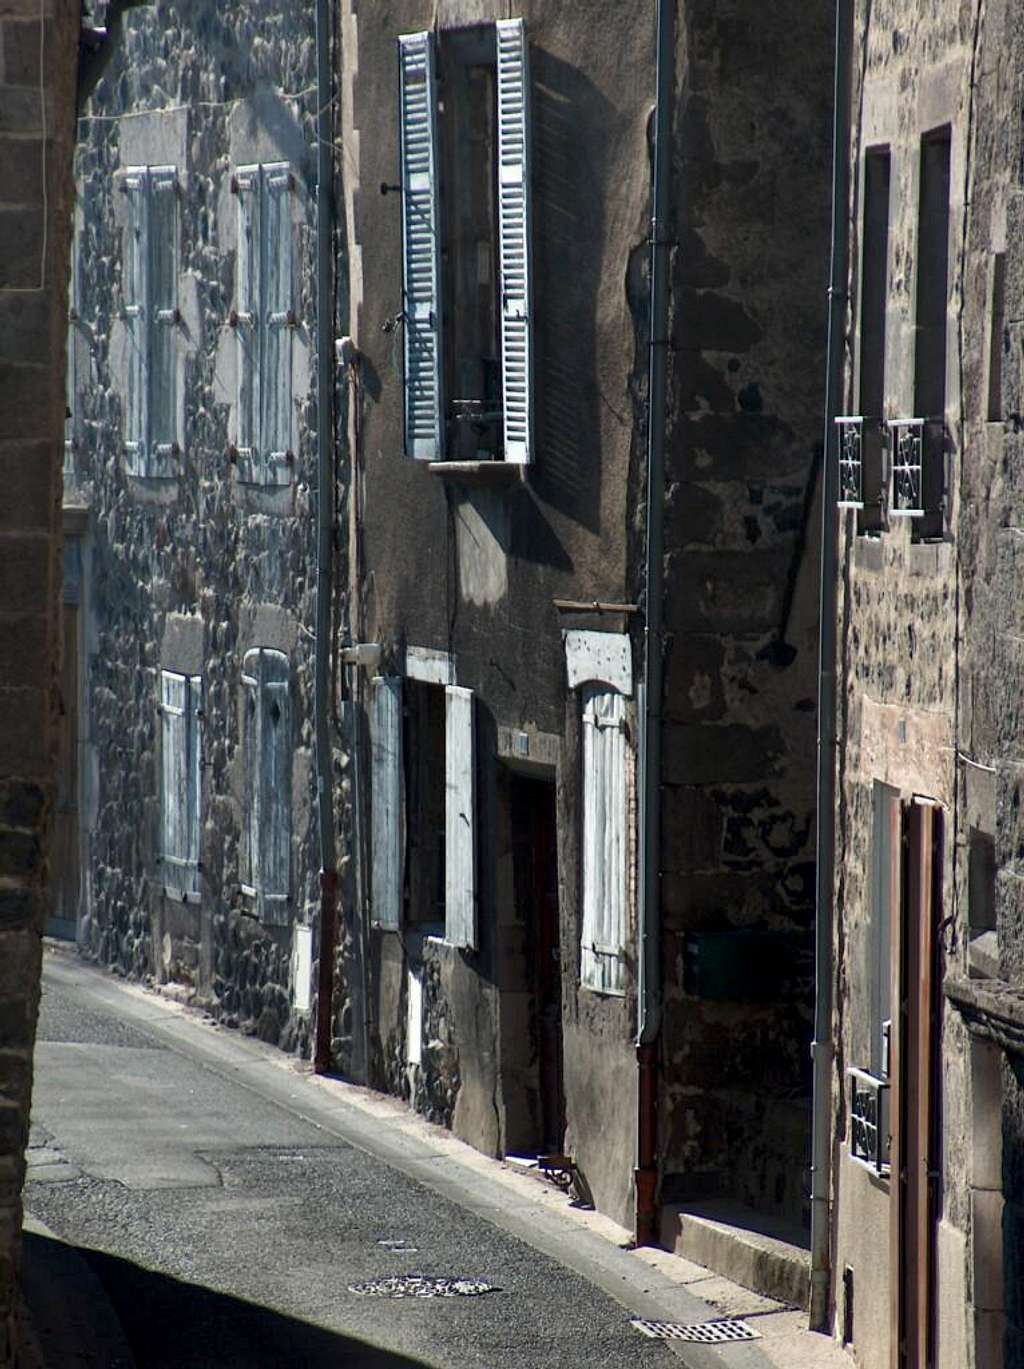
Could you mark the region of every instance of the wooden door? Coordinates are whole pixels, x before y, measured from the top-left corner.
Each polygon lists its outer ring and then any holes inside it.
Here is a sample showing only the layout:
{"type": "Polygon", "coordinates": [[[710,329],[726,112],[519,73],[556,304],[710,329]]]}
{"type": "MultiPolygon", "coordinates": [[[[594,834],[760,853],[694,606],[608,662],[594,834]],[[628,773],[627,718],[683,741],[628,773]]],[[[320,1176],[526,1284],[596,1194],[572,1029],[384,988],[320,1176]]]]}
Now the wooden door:
{"type": "Polygon", "coordinates": [[[939,1113],[941,1075],[938,1067],[937,954],[942,901],[942,810],[929,799],[916,798],[903,808],[900,916],[893,920],[893,965],[895,978],[892,1075],[896,1088],[893,1110],[891,1157],[893,1334],[891,1362],[895,1369],[930,1369],[934,1362],[934,1269],[938,1195],[937,1120],[939,1113]]]}

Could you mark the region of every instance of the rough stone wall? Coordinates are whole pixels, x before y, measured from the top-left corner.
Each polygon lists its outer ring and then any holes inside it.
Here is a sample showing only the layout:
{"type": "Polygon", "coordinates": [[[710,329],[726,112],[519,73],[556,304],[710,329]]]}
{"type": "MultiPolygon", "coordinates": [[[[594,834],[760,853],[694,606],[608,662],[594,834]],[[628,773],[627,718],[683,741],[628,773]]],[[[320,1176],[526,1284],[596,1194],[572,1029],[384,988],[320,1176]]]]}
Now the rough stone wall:
{"type": "MultiPolygon", "coordinates": [[[[914,401],[919,166],[922,135],[946,123],[952,127],[946,406],[949,482],[949,535],[941,540],[914,544],[908,520],[892,519],[881,535],[858,535],[855,514],[840,515],[837,848],[834,992],[836,1064],[834,1088],[836,1239],[832,1270],[854,1270],[854,1353],[867,1369],[890,1363],[890,1224],[895,1210],[888,1182],[875,1182],[849,1158],[848,1066],[869,1068],[872,887],[872,785],[879,780],[908,800],[917,793],[937,800],[944,810],[943,896],[938,961],[940,978],[965,975],[971,955],[970,832],[977,825],[992,837],[991,791],[1012,827],[1019,747],[1011,715],[1019,708],[1019,669],[1006,612],[1020,593],[1005,553],[1013,543],[1012,426],[1003,423],[1017,404],[1007,385],[1016,360],[1011,327],[996,330],[1004,377],[1003,403],[989,410],[994,255],[1011,246],[1007,214],[1020,154],[1019,110],[1010,95],[1020,69],[1011,8],[1001,3],[963,5],[952,1],[927,7],[900,3],[860,4],[855,11],[851,163],[851,305],[845,412],[856,413],[864,151],[887,145],[891,158],[885,416],[909,417],[914,401]]],[[[995,1254],[972,1257],[977,1125],[986,1104],[971,1092],[972,1050],[963,1021],[947,1002],[939,1014],[940,1102],[934,1306],[937,1366],[995,1365],[978,1312],[989,1305],[977,1279],[995,1254]]],[[[995,832],[1003,898],[1011,899],[1016,837],[995,832]]],[[[1020,314],[1021,295],[1012,303],[1007,288],[1006,319],[1020,314]]],[[[1016,269],[1008,252],[1008,282],[1016,269]]]]}
{"type": "Polygon", "coordinates": [[[665,1002],[661,1112],[664,1201],[727,1197],[799,1223],[806,1218],[812,975],[818,487],[821,462],[832,40],[829,7],[684,3],[678,7],[678,104],[673,161],[674,210],[669,430],[666,466],[666,666],[662,825],[665,1002]],[[717,985],[691,980],[687,961],[721,955],[727,972],[717,985]],[[748,971],[751,956],[764,961],[760,980],[748,971]]]}
{"type": "Polygon", "coordinates": [[[257,0],[240,6],[151,4],[126,13],[120,44],[80,122],[77,179],[84,210],[78,310],[91,339],[91,382],[82,397],[84,437],[76,471],[76,497],[92,506],[93,533],[87,570],[92,608],[88,662],[89,731],[99,780],[91,834],[91,905],[84,909],[78,938],[89,953],[128,975],[183,981],[222,1020],[294,1049],[308,1046],[310,1015],[293,1010],[293,929],[313,922],[318,897],[312,740],[313,718],[312,635],[315,570],[316,410],[311,358],[314,338],[315,53],[312,9],[257,0]],[[296,178],[293,218],[297,326],[294,331],[295,458],[289,485],[269,487],[243,483],[231,458],[234,342],[228,316],[235,303],[236,202],[229,185],[235,166],[260,161],[288,162],[296,178]],[[181,455],[172,479],[142,480],[126,474],[124,447],[124,211],[115,173],[132,163],[177,164],[179,174],[181,455]],[[292,740],[291,926],[265,926],[240,888],[240,847],[244,806],[241,736],[243,656],[256,646],[282,651],[289,657],[292,740]],[[161,667],[203,675],[201,894],[185,903],[165,895],[159,869],[159,674],[161,667]]]}
{"type": "Polygon", "coordinates": [[[24,1149],[27,1133],[54,790],[59,639],[60,479],[64,404],[62,382],[73,186],[71,167],[79,6],[67,0],[4,0],[0,5],[0,234],[5,248],[0,263],[0,466],[5,494],[0,511],[0,1366],[13,1363],[24,1149]]]}

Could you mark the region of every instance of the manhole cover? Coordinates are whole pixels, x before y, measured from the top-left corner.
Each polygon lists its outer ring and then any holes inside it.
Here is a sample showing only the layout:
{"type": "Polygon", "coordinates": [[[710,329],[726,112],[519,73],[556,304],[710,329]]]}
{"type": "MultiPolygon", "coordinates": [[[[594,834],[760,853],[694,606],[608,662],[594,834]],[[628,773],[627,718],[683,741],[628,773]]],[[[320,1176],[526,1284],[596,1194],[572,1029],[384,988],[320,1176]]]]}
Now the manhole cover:
{"type": "Polygon", "coordinates": [[[723,1319],[691,1324],[684,1324],[650,1321],[642,1319],[631,1319],[631,1325],[650,1338],[656,1339],[677,1340],[695,1343],[712,1344],[760,1339],[760,1333],[742,1321],[733,1319],[723,1319]]]}
{"type": "Polygon", "coordinates": [[[477,1296],[494,1291],[500,1291],[496,1287],[480,1280],[470,1279],[435,1278],[416,1275],[405,1275],[380,1278],[357,1284],[349,1285],[349,1291],[358,1295],[382,1297],[395,1299],[413,1297],[419,1298],[469,1296],[477,1296]]]}

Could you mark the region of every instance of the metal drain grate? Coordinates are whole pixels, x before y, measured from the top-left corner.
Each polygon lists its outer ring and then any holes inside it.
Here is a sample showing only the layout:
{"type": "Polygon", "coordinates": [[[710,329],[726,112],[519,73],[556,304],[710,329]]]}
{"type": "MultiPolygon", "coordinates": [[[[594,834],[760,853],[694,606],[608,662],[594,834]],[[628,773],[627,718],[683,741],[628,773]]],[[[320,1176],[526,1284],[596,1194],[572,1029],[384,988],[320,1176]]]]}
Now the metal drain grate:
{"type": "Polygon", "coordinates": [[[642,1319],[631,1319],[631,1325],[643,1334],[653,1339],[675,1340],[705,1344],[714,1344],[761,1339],[760,1333],[742,1321],[733,1319],[723,1319],[691,1324],[684,1324],[650,1321],[642,1319]]]}
{"type": "Polygon", "coordinates": [[[359,1295],[396,1299],[412,1297],[421,1298],[467,1296],[477,1296],[499,1290],[494,1286],[480,1280],[468,1279],[435,1278],[416,1275],[408,1275],[378,1278],[359,1284],[349,1285],[349,1291],[359,1295]]]}

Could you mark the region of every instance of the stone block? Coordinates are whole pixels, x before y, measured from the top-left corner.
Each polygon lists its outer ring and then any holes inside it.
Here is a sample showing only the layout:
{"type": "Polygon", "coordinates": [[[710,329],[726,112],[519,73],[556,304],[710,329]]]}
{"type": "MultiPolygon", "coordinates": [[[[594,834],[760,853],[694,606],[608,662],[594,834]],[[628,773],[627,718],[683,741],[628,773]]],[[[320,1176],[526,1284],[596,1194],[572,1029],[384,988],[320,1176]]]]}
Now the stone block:
{"type": "Polygon", "coordinates": [[[45,365],[52,363],[55,327],[52,317],[53,300],[50,290],[40,292],[0,294],[0,362],[14,362],[20,365],[28,364],[45,365]]]}
{"type": "Polygon", "coordinates": [[[54,555],[50,539],[42,534],[0,535],[0,603],[5,613],[18,614],[46,613],[50,609],[51,571],[54,555]]]}
{"type": "Polygon", "coordinates": [[[0,1050],[0,1103],[7,1102],[22,1104],[29,1100],[31,1084],[31,1061],[27,1054],[0,1050]]]}
{"type": "Polygon", "coordinates": [[[42,849],[39,837],[35,834],[17,831],[13,832],[0,828],[0,878],[14,880],[31,878],[39,873],[42,863],[42,849]]]}
{"type": "Polygon", "coordinates": [[[767,634],[777,629],[781,618],[782,595],[786,581],[789,557],[778,549],[767,551],[681,551],[667,556],[665,618],[667,627],[673,632],[767,634]]]}
{"type": "MultiPolygon", "coordinates": [[[[5,368],[4,385],[0,391],[0,443],[10,441],[62,441],[66,408],[63,402],[63,388],[58,392],[53,373],[53,365],[52,361],[39,365],[20,365],[5,368]]],[[[20,283],[0,278],[0,286],[20,283]]],[[[0,210],[0,232],[3,228],[3,214],[0,210]]]]}
{"type": "Polygon", "coordinates": [[[722,816],[717,803],[702,790],[694,787],[665,785],[662,790],[662,864],[665,872],[686,872],[718,868],[721,861],[722,816]]]}
{"type": "Polygon", "coordinates": [[[756,728],[733,724],[678,724],[665,726],[663,745],[663,778],[665,783],[680,785],[738,784],[758,782],[779,774],[785,753],[785,747],[779,729],[773,726],[756,728]]]}
{"type": "Polygon", "coordinates": [[[30,85],[38,87],[41,73],[41,52],[42,32],[38,17],[22,21],[12,18],[5,19],[0,32],[3,62],[3,80],[10,85],[30,85]]]}
{"type": "Polygon", "coordinates": [[[50,714],[50,691],[41,689],[0,687],[0,716],[18,719],[18,727],[6,726],[0,729],[0,771],[27,777],[49,776],[52,769],[52,732],[50,714]]]}
{"type": "Polygon", "coordinates": [[[8,780],[0,782],[0,828],[19,828],[31,831],[37,830],[44,816],[47,796],[43,788],[35,783],[8,780]]]}
{"type": "Polygon", "coordinates": [[[29,688],[45,683],[52,667],[49,654],[49,624],[43,615],[0,617],[0,688],[29,688]]]}
{"type": "MultiPolygon", "coordinates": [[[[9,998],[24,992],[25,986],[33,982],[39,971],[39,939],[31,931],[6,929],[0,924],[0,998],[9,998]]],[[[4,893],[12,892],[8,889],[0,892],[0,910],[4,893]]],[[[35,905],[29,898],[30,909],[35,905]]]]}
{"type": "MultiPolygon", "coordinates": [[[[53,522],[55,494],[59,471],[56,444],[40,442],[3,444],[0,448],[0,487],[6,492],[0,510],[0,532],[47,530],[53,522]]],[[[2,363],[4,316],[2,305],[4,296],[0,293],[0,363],[2,363]]],[[[25,296],[9,296],[6,298],[29,298],[25,296]]]]}
{"type": "MultiPolygon", "coordinates": [[[[0,197],[10,203],[33,204],[40,203],[42,198],[43,143],[41,138],[18,138],[0,135],[0,197]]],[[[47,320],[46,336],[50,334],[47,320]]]]}
{"type": "Polygon", "coordinates": [[[710,721],[724,717],[725,701],[722,682],[723,646],[719,637],[708,634],[679,634],[672,638],[666,664],[664,699],[664,711],[667,718],[682,721],[710,721]]]}
{"type": "MultiPolygon", "coordinates": [[[[28,1126],[26,1112],[22,1105],[0,1103],[0,1153],[22,1151],[27,1143],[28,1126]]],[[[0,1049],[6,1048],[6,1043],[14,1034],[23,1038],[30,1048],[34,1031],[34,1023],[29,1021],[27,1006],[23,1003],[19,1005],[6,1004],[0,1005],[0,1049]],[[14,1009],[20,1006],[20,1018],[14,1009]]]]}
{"type": "Polygon", "coordinates": [[[5,933],[14,930],[18,931],[32,927],[36,924],[39,913],[39,898],[37,893],[30,888],[13,886],[0,886],[0,938],[5,933]]]}
{"type": "Polygon", "coordinates": [[[42,279],[43,219],[41,209],[30,207],[0,208],[0,239],[4,244],[4,252],[0,260],[0,288],[30,288],[39,286],[42,279]]]}
{"type": "Polygon", "coordinates": [[[3,91],[3,98],[0,102],[0,132],[40,132],[42,127],[42,107],[38,89],[30,87],[16,88],[6,87],[3,91]]]}

